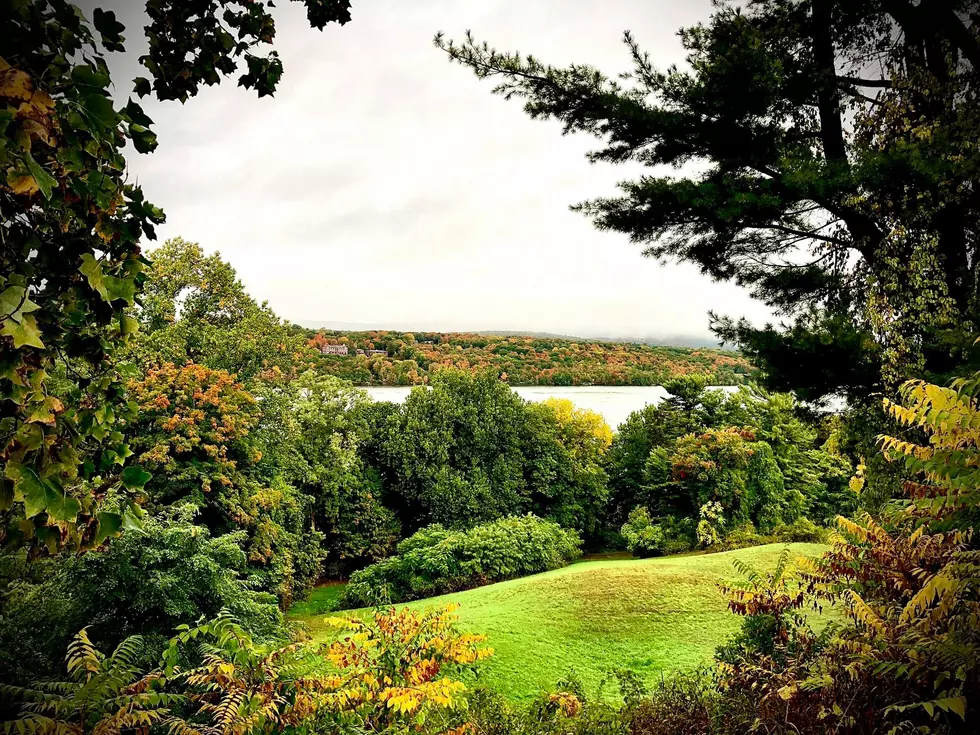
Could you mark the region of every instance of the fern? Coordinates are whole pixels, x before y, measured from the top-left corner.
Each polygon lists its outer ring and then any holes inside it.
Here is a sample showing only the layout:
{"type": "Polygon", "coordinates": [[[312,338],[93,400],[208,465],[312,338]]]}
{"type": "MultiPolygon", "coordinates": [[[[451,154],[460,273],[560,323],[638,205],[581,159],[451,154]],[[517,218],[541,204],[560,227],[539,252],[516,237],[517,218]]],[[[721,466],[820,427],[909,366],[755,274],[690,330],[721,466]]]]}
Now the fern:
{"type": "Polygon", "coordinates": [[[66,657],[68,680],[57,682],[39,682],[30,688],[0,686],[0,693],[20,702],[20,717],[3,725],[4,735],[116,735],[136,730],[145,731],[154,725],[166,723],[173,719],[169,707],[180,701],[180,696],[150,691],[158,678],[154,675],[141,675],[136,665],[143,643],[139,637],[125,639],[110,656],[106,656],[95,647],[84,628],[70,642],[66,657]]]}

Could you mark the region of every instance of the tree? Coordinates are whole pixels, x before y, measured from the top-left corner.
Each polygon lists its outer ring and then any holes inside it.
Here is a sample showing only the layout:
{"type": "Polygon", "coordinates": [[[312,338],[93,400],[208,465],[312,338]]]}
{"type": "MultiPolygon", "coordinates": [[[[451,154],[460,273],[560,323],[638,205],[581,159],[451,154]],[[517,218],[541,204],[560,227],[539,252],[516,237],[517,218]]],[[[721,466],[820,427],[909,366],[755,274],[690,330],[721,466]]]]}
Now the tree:
{"type": "Polygon", "coordinates": [[[261,445],[254,433],[263,417],[257,399],[227,372],[190,363],[180,368],[170,364],[149,371],[144,380],[131,382],[129,389],[138,407],[138,420],[131,423],[131,443],[141,462],[153,470],[153,477],[145,483],[146,506],[155,513],[173,505],[190,503],[199,509],[200,522],[216,534],[244,529],[248,532],[247,557],[268,591],[274,592],[284,606],[319,579],[323,560],[322,535],[312,527],[311,499],[295,490],[275,467],[263,467],[261,445]]]}
{"type": "Polygon", "coordinates": [[[594,535],[604,514],[608,496],[608,480],[604,466],[604,459],[613,438],[612,431],[600,414],[584,409],[577,409],[570,400],[553,398],[539,403],[532,403],[527,406],[529,439],[525,453],[527,463],[531,465],[533,493],[531,511],[537,515],[554,520],[567,528],[574,528],[586,535],[594,535]]]}
{"type": "Polygon", "coordinates": [[[472,372],[444,367],[432,375],[431,388],[415,388],[401,407],[382,404],[369,411],[373,434],[361,449],[363,458],[385,491],[385,504],[394,509],[407,533],[433,522],[455,529],[463,529],[511,515],[533,513],[587,533],[596,531],[607,500],[606,477],[602,459],[611,440],[611,430],[596,413],[575,409],[569,402],[551,402],[541,405],[526,402],[491,371],[472,372]]]}
{"type": "Polygon", "coordinates": [[[390,469],[384,471],[396,479],[392,488],[397,497],[398,512],[407,531],[432,522],[456,528],[463,528],[521,512],[527,507],[530,491],[525,473],[524,432],[526,409],[522,399],[491,373],[471,374],[460,370],[444,369],[432,376],[430,389],[416,388],[409,395],[394,422],[389,422],[382,450],[382,460],[390,469]]]}
{"type": "Polygon", "coordinates": [[[312,500],[313,526],[324,534],[329,572],[340,575],[390,554],[398,539],[400,527],[392,511],[383,505],[380,483],[371,476],[358,450],[369,431],[366,415],[370,400],[366,393],[337,378],[308,371],[295,379],[261,394],[264,415],[261,438],[265,447],[264,457],[278,467],[287,481],[312,500]]]}
{"type": "Polygon", "coordinates": [[[705,390],[707,380],[702,376],[686,376],[667,382],[666,388],[670,396],[658,404],[652,404],[632,413],[616,432],[607,457],[610,490],[609,519],[613,525],[623,523],[634,507],[649,504],[657,505],[648,495],[651,470],[656,477],[655,482],[665,482],[669,474],[668,451],[677,439],[690,433],[697,433],[715,425],[712,418],[723,398],[721,394],[705,390]],[[657,464],[663,469],[661,473],[656,470],[657,464]],[[664,450],[654,456],[656,449],[664,450]]]}
{"type": "MultiPolygon", "coordinates": [[[[132,382],[129,386],[130,395],[138,408],[138,418],[131,425],[131,443],[140,461],[156,474],[145,487],[152,507],[161,507],[177,501],[190,501],[207,510],[210,517],[219,509],[226,525],[241,512],[242,471],[250,464],[258,461],[260,452],[249,437],[259,423],[260,411],[255,398],[226,371],[213,370],[190,362],[180,368],[170,363],[149,371],[143,380],[132,382]]],[[[217,527],[220,523],[210,519],[209,524],[217,527]]]]}
{"type": "Polygon", "coordinates": [[[179,363],[190,360],[214,369],[226,370],[251,387],[259,379],[276,377],[269,372],[278,371],[290,377],[315,362],[315,355],[302,337],[293,333],[265,303],[259,304],[246,292],[234,269],[217,254],[206,255],[200,245],[173,237],[148,254],[152,260],[138,313],[140,330],[129,351],[135,361],[153,368],[167,362],[179,363]]]}
{"type": "Polygon", "coordinates": [[[692,262],[711,277],[741,283],[788,321],[786,330],[717,318],[714,329],[764,368],[772,385],[816,400],[836,391],[861,396],[910,374],[947,371],[968,356],[969,334],[978,325],[976,251],[980,204],[975,195],[980,159],[973,142],[980,124],[978,19],[969,0],[914,4],[906,0],[755,0],[744,10],[722,2],[708,22],[680,31],[689,69],[657,70],[631,33],[624,37],[635,68],[624,83],[583,64],[556,69],[530,56],[499,52],[469,36],[460,44],[436,36],[436,45],[479,77],[498,79],[497,94],[524,99],[528,115],[559,120],[565,133],[584,132],[603,141],[589,160],[616,163],[631,161],[650,167],[695,165],[670,176],[657,171],[620,185],[623,194],[576,205],[601,228],[628,234],[651,257],[692,262]]]}
{"type": "MultiPolygon", "coordinates": [[[[0,60],[0,215],[3,237],[0,246],[0,440],[6,472],[0,488],[1,535],[4,543],[29,544],[34,554],[66,544],[84,548],[100,544],[112,524],[100,522],[99,507],[106,485],[119,484],[119,471],[129,454],[118,426],[125,420],[122,376],[112,354],[138,326],[127,310],[136,303],[146,275],[140,240],[152,237],[164,214],[127,180],[124,146],[131,144],[139,154],[153,151],[157,144],[150,119],[134,99],[117,108],[109,94],[111,80],[104,54],[124,50],[124,29],[111,10],[95,9],[90,22],[68,0],[43,0],[39,2],[5,2],[0,16],[3,56],[0,60]],[[61,371],[72,377],[66,397],[52,394],[51,376],[61,371]]],[[[245,65],[237,83],[261,96],[273,94],[282,72],[281,61],[269,47],[276,33],[269,0],[241,4],[228,0],[153,1],[147,3],[149,52],[140,59],[149,76],[135,79],[133,93],[183,101],[245,65]]],[[[327,22],[345,23],[351,18],[346,0],[303,0],[312,26],[322,28],[327,22]]]]}

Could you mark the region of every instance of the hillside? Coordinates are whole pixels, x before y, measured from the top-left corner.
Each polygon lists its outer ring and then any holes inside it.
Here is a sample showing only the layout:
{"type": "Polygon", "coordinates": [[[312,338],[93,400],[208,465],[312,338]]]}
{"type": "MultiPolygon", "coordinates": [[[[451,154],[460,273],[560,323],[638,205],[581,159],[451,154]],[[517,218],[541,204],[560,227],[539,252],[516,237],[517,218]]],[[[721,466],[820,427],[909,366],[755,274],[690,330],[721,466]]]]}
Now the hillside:
{"type": "MultiPolygon", "coordinates": [[[[726,610],[726,602],[716,585],[723,580],[737,578],[731,564],[734,558],[744,559],[763,571],[773,566],[784,545],[771,545],[709,555],[579,562],[567,568],[408,604],[417,608],[457,601],[463,629],[488,635],[495,654],[483,667],[482,680],[513,699],[526,699],[551,686],[573,668],[592,692],[611,668],[627,668],[651,683],[666,672],[692,669],[710,662],[715,648],[736,631],[740,620],[726,610]]],[[[327,639],[331,633],[321,623],[339,590],[337,586],[318,589],[312,601],[295,606],[290,618],[305,623],[316,638],[327,639]]],[[[792,549],[800,555],[818,555],[824,547],[814,544],[791,544],[792,549]]]]}
{"type": "Polygon", "coordinates": [[[733,384],[741,382],[753,371],[750,364],[737,353],[718,349],[653,346],[639,343],[593,341],[562,337],[495,334],[370,331],[357,332],[322,330],[303,330],[311,344],[319,349],[347,349],[347,354],[323,354],[323,366],[328,372],[361,385],[412,385],[426,383],[430,372],[441,365],[469,369],[491,369],[512,385],[656,385],[676,376],[697,373],[708,375],[713,384],[733,384]]]}

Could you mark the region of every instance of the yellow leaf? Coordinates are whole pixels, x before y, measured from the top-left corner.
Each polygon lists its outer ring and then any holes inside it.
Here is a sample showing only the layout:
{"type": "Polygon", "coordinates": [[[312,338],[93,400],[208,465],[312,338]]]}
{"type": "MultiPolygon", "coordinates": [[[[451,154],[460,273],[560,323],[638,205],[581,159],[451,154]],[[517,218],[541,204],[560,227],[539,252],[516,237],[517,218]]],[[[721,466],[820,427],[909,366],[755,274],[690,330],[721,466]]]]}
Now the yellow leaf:
{"type": "Polygon", "coordinates": [[[13,169],[8,169],[7,176],[7,185],[15,195],[32,195],[40,190],[33,176],[13,173],[13,169]]]}
{"type": "Polygon", "coordinates": [[[8,68],[0,72],[0,97],[17,100],[29,100],[33,93],[33,88],[30,75],[25,72],[15,68],[8,68]]]}

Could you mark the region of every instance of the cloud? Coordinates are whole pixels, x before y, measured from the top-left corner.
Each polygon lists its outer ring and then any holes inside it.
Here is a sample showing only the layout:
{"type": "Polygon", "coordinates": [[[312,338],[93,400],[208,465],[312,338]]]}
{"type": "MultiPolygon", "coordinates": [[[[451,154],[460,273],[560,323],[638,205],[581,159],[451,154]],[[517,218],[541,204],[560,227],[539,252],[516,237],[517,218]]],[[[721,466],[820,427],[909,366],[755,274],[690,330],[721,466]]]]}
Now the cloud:
{"type": "MultiPolygon", "coordinates": [[[[148,102],[161,145],[152,156],[131,156],[131,175],[169,216],[161,236],[186,236],[231,261],[252,293],[290,320],[410,323],[611,335],[707,334],[707,309],[764,320],[769,312],[732,284],[714,284],[689,265],[659,266],[621,235],[599,232],[569,204],[614,192],[616,182],[634,175],[637,169],[588,164],[583,154],[597,143],[585,136],[561,136],[558,124],[528,120],[518,104],[490,95],[490,85],[448,61],[430,43],[436,30],[459,38],[467,28],[500,48],[520,50],[557,64],[588,62],[612,74],[627,70],[630,61],[621,41],[622,30],[632,29],[660,66],[683,62],[677,27],[708,18],[710,1],[638,0],[540,0],[531,4],[520,0],[353,0],[353,23],[319,32],[308,27],[301,3],[282,3],[276,8],[278,49],[286,71],[275,98],[260,100],[230,80],[184,104],[148,102]]],[[[127,25],[127,53],[113,57],[117,96],[124,100],[143,46],[139,2],[104,0],[127,25]]]]}

